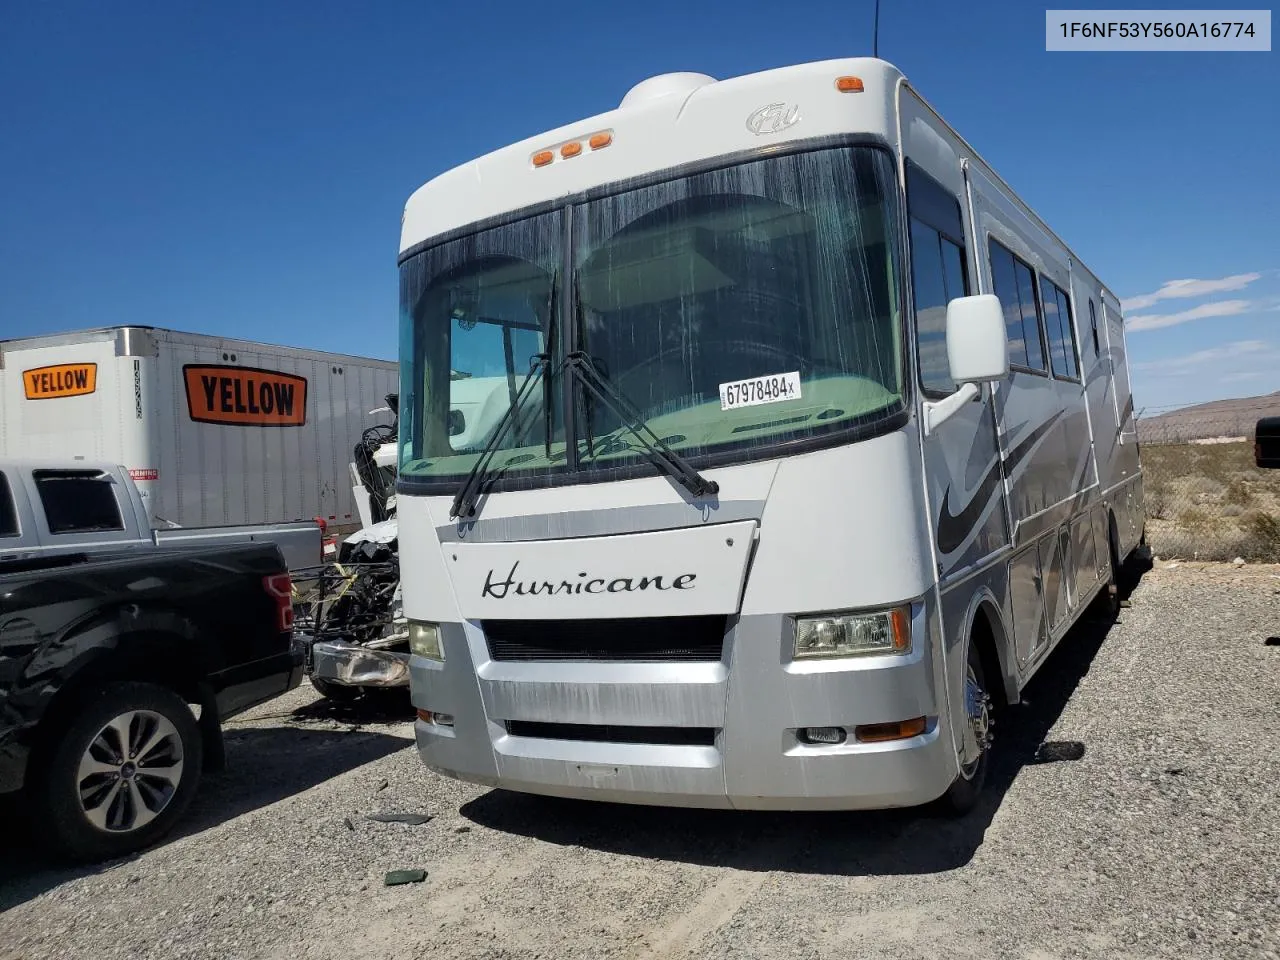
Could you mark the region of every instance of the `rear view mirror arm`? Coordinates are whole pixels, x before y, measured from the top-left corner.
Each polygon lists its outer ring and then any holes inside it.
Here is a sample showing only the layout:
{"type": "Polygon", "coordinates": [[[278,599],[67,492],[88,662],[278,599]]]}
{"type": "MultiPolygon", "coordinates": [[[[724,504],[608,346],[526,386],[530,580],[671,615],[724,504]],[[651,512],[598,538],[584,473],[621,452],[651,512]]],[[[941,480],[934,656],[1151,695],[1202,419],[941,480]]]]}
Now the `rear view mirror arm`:
{"type": "Polygon", "coordinates": [[[972,382],[963,384],[954,392],[941,400],[923,402],[923,428],[926,436],[931,435],[944,423],[962,409],[967,402],[980,400],[982,390],[972,382]]]}

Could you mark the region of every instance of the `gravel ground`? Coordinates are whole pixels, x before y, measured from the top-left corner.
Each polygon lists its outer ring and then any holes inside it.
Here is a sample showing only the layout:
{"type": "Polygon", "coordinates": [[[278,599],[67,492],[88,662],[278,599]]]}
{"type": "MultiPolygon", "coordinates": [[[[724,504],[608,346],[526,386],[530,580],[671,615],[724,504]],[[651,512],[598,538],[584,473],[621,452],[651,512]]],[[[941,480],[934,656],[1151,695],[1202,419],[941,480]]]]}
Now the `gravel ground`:
{"type": "Polygon", "coordinates": [[[54,869],[9,829],[0,862],[0,958],[278,958],[282,960],[372,960],[376,958],[858,958],[1280,957],[1280,648],[1263,644],[1280,626],[1280,568],[1158,564],[1141,582],[1117,625],[1078,627],[999,730],[1003,754],[987,806],[961,824],[916,813],[761,815],[668,811],[545,800],[483,790],[436,777],[421,767],[406,720],[367,707],[331,709],[305,687],[229,727],[229,770],[206,781],[183,834],[141,856],[93,870],[54,869]],[[1075,762],[1035,763],[1036,746],[1043,739],[1083,741],[1087,753],[1075,762]],[[426,883],[384,888],[386,870],[419,867],[430,871],[426,883]],[[365,816],[378,810],[433,814],[425,825],[371,822],[365,816]]]}

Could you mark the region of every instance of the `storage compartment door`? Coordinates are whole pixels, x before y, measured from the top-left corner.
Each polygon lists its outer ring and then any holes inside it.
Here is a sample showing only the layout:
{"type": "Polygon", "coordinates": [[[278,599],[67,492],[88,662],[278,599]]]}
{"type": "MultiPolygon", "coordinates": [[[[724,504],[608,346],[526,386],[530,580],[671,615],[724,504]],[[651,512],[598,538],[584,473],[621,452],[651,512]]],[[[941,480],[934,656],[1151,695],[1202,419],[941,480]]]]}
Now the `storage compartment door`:
{"type": "Polygon", "coordinates": [[[1010,590],[1017,656],[1020,665],[1025,665],[1040,646],[1045,633],[1044,608],[1041,592],[1040,558],[1038,548],[1034,545],[1016,554],[1010,562],[1010,590]]]}

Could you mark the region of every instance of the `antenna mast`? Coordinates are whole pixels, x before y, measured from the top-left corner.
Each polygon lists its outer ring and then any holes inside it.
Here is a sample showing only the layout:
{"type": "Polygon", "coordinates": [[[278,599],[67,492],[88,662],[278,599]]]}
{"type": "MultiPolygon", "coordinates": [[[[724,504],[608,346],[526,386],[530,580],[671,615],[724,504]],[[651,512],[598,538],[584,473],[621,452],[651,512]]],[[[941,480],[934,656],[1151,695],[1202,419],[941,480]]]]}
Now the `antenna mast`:
{"type": "Polygon", "coordinates": [[[880,13],[880,0],[875,0],[874,28],[873,29],[873,57],[878,58],[878,37],[880,13]]]}

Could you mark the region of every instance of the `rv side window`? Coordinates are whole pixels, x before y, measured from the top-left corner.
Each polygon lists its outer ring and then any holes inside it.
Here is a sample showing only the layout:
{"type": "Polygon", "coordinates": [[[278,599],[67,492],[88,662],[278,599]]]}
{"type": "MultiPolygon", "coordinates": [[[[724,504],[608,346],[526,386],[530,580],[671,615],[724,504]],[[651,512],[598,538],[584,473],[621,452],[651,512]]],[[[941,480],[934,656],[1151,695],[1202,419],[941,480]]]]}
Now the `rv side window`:
{"type": "Polygon", "coordinates": [[[1063,329],[1063,336],[1069,369],[1068,375],[1070,379],[1079,380],[1081,375],[1078,348],[1075,331],[1074,320],[1069,295],[1061,288],[1056,288],[1059,305],[1059,314],[1063,329]]]}
{"type": "Polygon", "coordinates": [[[1026,370],[1043,373],[1048,371],[1042,342],[1032,269],[999,242],[991,238],[989,244],[989,253],[992,277],[992,289],[1001,302],[1005,314],[1011,365],[1026,370]]]}
{"type": "Polygon", "coordinates": [[[951,380],[946,345],[946,308],[950,300],[965,296],[967,292],[962,219],[958,200],[944,188],[908,162],[907,171],[907,189],[910,223],[913,292],[921,385],[926,393],[947,395],[954,392],[957,385],[951,380]]]}
{"type": "Polygon", "coordinates": [[[918,220],[911,220],[912,273],[921,383],[926,392],[946,394],[953,393],[956,387],[950,376],[946,342],[946,312],[949,301],[966,295],[966,287],[962,248],[918,220]]]}
{"type": "Polygon", "coordinates": [[[1094,303],[1090,297],[1088,303],[1093,345],[1095,357],[1100,356],[1100,348],[1096,313],[1094,303]]]}
{"type": "Polygon", "coordinates": [[[7,476],[0,471],[0,538],[10,538],[17,537],[20,533],[15,506],[10,485],[7,476]]]}
{"type": "Polygon", "coordinates": [[[1053,375],[1061,379],[1077,379],[1078,375],[1072,321],[1068,296],[1053,282],[1042,275],[1039,278],[1044,312],[1045,328],[1050,351],[1053,375]]]}
{"type": "Polygon", "coordinates": [[[117,531],[125,529],[112,476],[96,471],[36,470],[33,475],[51,534],[70,534],[105,531],[117,531]]]}

